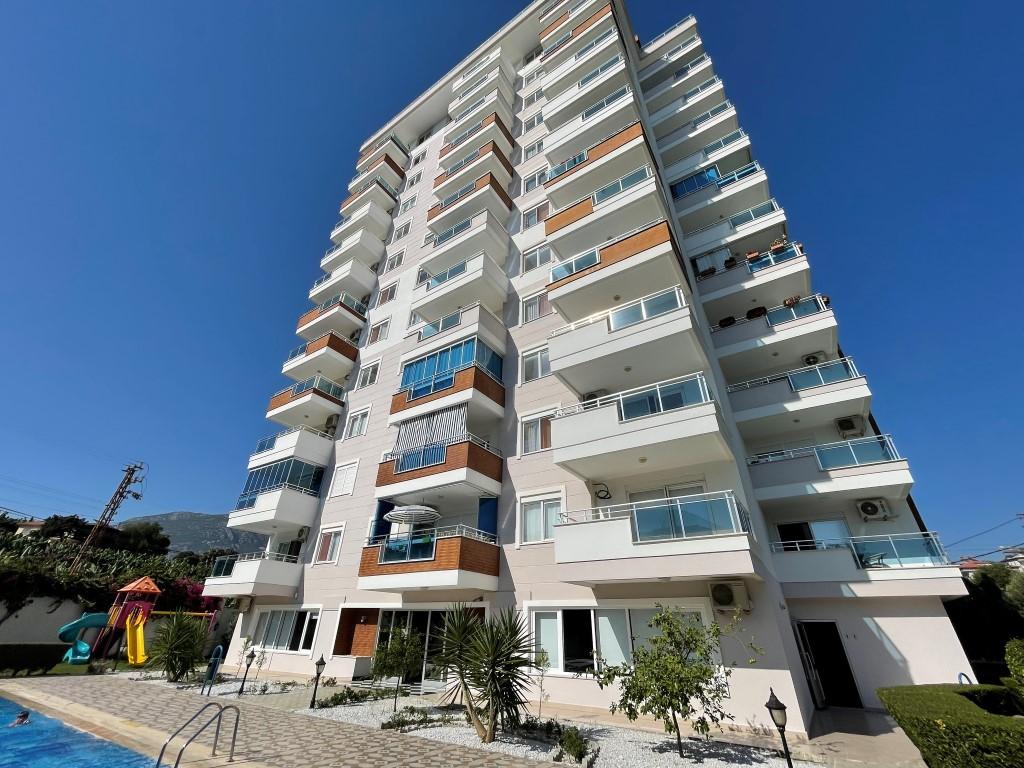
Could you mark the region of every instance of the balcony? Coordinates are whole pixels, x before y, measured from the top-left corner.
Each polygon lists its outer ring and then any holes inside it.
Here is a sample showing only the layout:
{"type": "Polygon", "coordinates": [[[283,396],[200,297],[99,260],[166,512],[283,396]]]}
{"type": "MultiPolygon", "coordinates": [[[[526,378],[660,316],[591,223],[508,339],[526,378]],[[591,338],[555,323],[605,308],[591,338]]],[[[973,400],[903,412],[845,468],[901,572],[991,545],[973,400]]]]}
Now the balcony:
{"type": "Polygon", "coordinates": [[[699,116],[725,100],[724,87],[720,78],[713,76],[693,87],[678,98],[650,115],[650,120],[657,140],[660,146],[670,134],[692,123],[699,116]]]}
{"type": "Polygon", "coordinates": [[[399,503],[423,503],[424,494],[443,490],[444,495],[460,498],[500,495],[503,466],[502,454],[482,438],[468,434],[404,451],[386,454],[378,469],[376,499],[387,498],[399,503]]]}
{"type": "Polygon", "coordinates": [[[320,374],[332,380],[343,380],[352,370],[358,355],[358,348],[346,338],[328,332],[321,336],[297,347],[289,352],[281,372],[297,381],[305,380],[320,374]]]}
{"type": "Polygon", "coordinates": [[[865,378],[861,376],[851,358],[835,360],[763,377],[729,386],[728,392],[737,425],[746,440],[766,439],[795,429],[793,424],[798,422],[801,430],[830,427],[837,419],[856,414],[866,418],[870,408],[871,394],[865,378]]]}
{"type": "Polygon", "coordinates": [[[500,312],[507,296],[509,281],[502,267],[483,251],[466,260],[458,263],[435,275],[422,270],[419,277],[421,281],[413,290],[411,308],[421,316],[430,317],[447,316],[459,308],[478,301],[493,312],[500,312]]]}
{"type": "Polygon", "coordinates": [[[590,104],[581,112],[545,137],[543,151],[549,163],[554,166],[562,163],[565,158],[575,156],[583,150],[600,142],[605,138],[638,121],[639,113],[631,86],[625,85],[606,96],[590,104]]]}
{"type": "Polygon", "coordinates": [[[634,123],[558,164],[550,169],[544,187],[551,205],[556,209],[565,207],[587,195],[590,191],[602,187],[639,167],[649,166],[652,161],[640,123],[634,123]]]}
{"type": "Polygon", "coordinates": [[[311,464],[326,466],[329,462],[334,446],[334,436],[303,425],[288,429],[277,434],[259,441],[254,452],[249,456],[248,469],[291,458],[296,458],[311,464]]]}
{"type": "Polygon", "coordinates": [[[460,368],[447,371],[414,383],[393,395],[388,423],[392,425],[459,404],[467,404],[469,423],[500,419],[504,417],[505,389],[503,384],[484,368],[474,362],[460,368]]]}
{"type": "Polygon", "coordinates": [[[673,166],[699,150],[705,145],[718,139],[738,129],[739,125],[736,109],[729,100],[723,100],[696,116],[688,122],[657,139],[657,147],[666,168],[673,166]]]}
{"type": "Polygon", "coordinates": [[[554,527],[555,580],[588,586],[618,582],[702,580],[734,576],[753,576],[756,572],[750,549],[750,526],[746,512],[730,490],[617,505],[566,512],[554,527]]]}
{"type": "Polygon", "coordinates": [[[657,112],[682,95],[694,86],[714,75],[711,58],[704,50],[702,38],[694,34],[679,48],[677,60],[685,63],[677,67],[667,79],[652,87],[644,88],[644,98],[649,112],[657,112]]]}
{"type": "Polygon", "coordinates": [[[409,159],[409,151],[405,144],[392,133],[379,139],[360,153],[356,166],[361,173],[366,171],[377,163],[382,157],[389,156],[398,167],[404,167],[409,159]]]}
{"type": "Polygon", "coordinates": [[[509,66],[502,60],[498,60],[488,70],[476,75],[460,89],[448,106],[448,114],[454,119],[459,115],[471,104],[480,97],[497,89],[506,103],[510,104],[514,103],[515,93],[511,83],[516,79],[509,66]]]}
{"type": "Polygon", "coordinates": [[[445,171],[434,178],[433,189],[436,196],[443,198],[470,181],[488,174],[497,179],[500,186],[505,190],[511,180],[514,171],[512,165],[496,142],[490,141],[476,149],[467,152],[445,171]]]}
{"type": "Polygon", "coordinates": [[[659,69],[671,63],[681,46],[696,34],[696,18],[690,14],[646,42],[641,42],[640,73],[641,79],[650,77],[659,69]]]}
{"type": "Polygon", "coordinates": [[[294,485],[282,483],[256,494],[244,494],[240,497],[237,508],[228,514],[227,527],[241,529],[266,535],[272,535],[287,530],[295,530],[299,528],[312,526],[316,519],[319,505],[319,496],[317,492],[294,485]]]}
{"type": "Polygon", "coordinates": [[[340,205],[340,213],[345,216],[371,201],[389,213],[398,202],[398,191],[380,176],[376,176],[367,180],[358,186],[340,205]]]}
{"type": "Polygon", "coordinates": [[[566,3],[556,13],[546,12],[541,14],[540,21],[543,26],[539,34],[539,38],[544,48],[545,52],[553,55],[556,50],[571,39],[574,28],[581,26],[581,20],[588,20],[598,12],[602,12],[600,19],[607,15],[603,8],[607,6],[598,0],[578,0],[570,4],[566,3]]]}
{"type": "Polygon", "coordinates": [[[478,59],[458,76],[452,81],[452,91],[456,93],[462,92],[476,74],[502,60],[500,46],[493,49],[484,56],[478,59]]]}
{"type": "Polygon", "coordinates": [[[669,184],[674,197],[678,199],[703,187],[712,185],[725,175],[750,163],[751,159],[749,136],[741,127],[718,136],[718,131],[710,130],[705,136],[708,140],[706,144],[671,165],[666,166],[665,177],[672,180],[669,184]],[[706,174],[694,177],[695,172],[704,169],[706,174]]]}
{"type": "Polygon", "coordinates": [[[601,62],[605,61],[617,54],[623,53],[618,32],[613,24],[602,25],[603,30],[587,36],[589,40],[579,47],[573,55],[567,57],[556,67],[547,69],[542,81],[544,93],[550,99],[556,97],[577,83],[580,78],[601,62]]]}
{"type": "Polygon", "coordinates": [[[336,295],[300,316],[297,325],[297,334],[308,340],[313,340],[329,332],[350,338],[361,330],[365,323],[366,305],[344,292],[336,295]]]}
{"type": "Polygon", "coordinates": [[[667,224],[662,220],[628,232],[602,245],[555,264],[550,271],[547,287],[550,301],[567,321],[582,320],[614,307],[617,303],[651,295],[669,286],[683,283],[682,271],[667,224]]]}
{"type": "Polygon", "coordinates": [[[461,221],[438,233],[433,241],[432,250],[422,257],[421,268],[429,273],[439,273],[483,251],[503,267],[508,253],[508,233],[503,220],[499,219],[487,210],[479,210],[461,221]]]}
{"type": "Polygon", "coordinates": [[[219,557],[215,559],[211,576],[205,580],[203,595],[207,597],[238,597],[243,596],[293,598],[301,580],[302,568],[295,556],[260,551],[244,554],[219,557]]]}
{"type": "Polygon", "coordinates": [[[501,222],[505,222],[513,205],[512,201],[497,177],[488,173],[451,192],[428,210],[427,221],[433,232],[440,233],[461,221],[469,214],[485,210],[501,222]]]}
{"type": "Polygon", "coordinates": [[[343,386],[322,376],[318,375],[284,389],[273,395],[269,402],[266,417],[271,420],[289,427],[308,425],[317,427],[326,423],[329,416],[340,415],[343,409],[343,386]]]}
{"type": "Polygon", "coordinates": [[[966,593],[958,567],[950,562],[937,534],[930,532],[911,532],[849,537],[837,539],[771,542],[773,568],[787,597],[825,598],[835,597],[958,596],[966,593]]]}
{"type": "Polygon", "coordinates": [[[461,148],[468,151],[474,147],[481,147],[493,141],[508,158],[514,145],[514,140],[504,121],[495,112],[486,116],[474,124],[463,129],[449,139],[439,151],[439,167],[446,169],[459,162],[466,153],[457,151],[461,148]]]}
{"type": "Polygon", "coordinates": [[[809,501],[820,498],[820,494],[830,494],[834,498],[855,500],[868,497],[905,498],[913,482],[908,463],[901,458],[890,435],[878,435],[851,440],[759,454],[748,458],[747,462],[757,501],[793,503],[801,497],[809,501]]]}
{"type": "Polygon", "coordinates": [[[385,246],[381,238],[367,229],[361,229],[346,237],[340,244],[330,246],[325,252],[320,263],[321,268],[326,272],[331,272],[350,260],[354,260],[371,267],[379,262],[385,253],[385,246]]]}
{"type": "Polygon", "coordinates": [[[701,369],[705,364],[693,331],[692,318],[680,285],[604,311],[558,329],[549,337],[548,346],[551,372],[577,393],[625,389],[635,385],[640,377],[649,381],[663,380],[701,369]]]}
{"type": "Polygon", "coordinates": [[[745,317],[728,316],[717,319],[717,323],[711,330],[713,343],[727,379],[734,382],[750,378],[774,364],[774,360],[800,360],[805,354],[823,352],[829,357],[837,354],[837,324],[828,297],[816,294],[799,300],[787,300],[786,304],[767,309],[762,306],[751,308],[745,317]]]}
{"type": "Polygon", "coordinates": [[[810,274],[808,261],[801,243],[782,243],[764,252],[753,251],[745,256],[741,253],[734,253],[728,249],[720,249],[694,259],[694,270],[697,274],[697,288],[708,316],[716,318],[744,314],[752,304],[764,306],[778,306],[790,296],[804,296],[810,292],[810,274]]]}
{"type": "Polygon", "coordinates": [[[593,68],[583,74],[580,79],[552,98],[548,99],[543,110],[544,123],[549,131],[554,131],[573,119],[587,108],[605,99],[630,83],[626,73],[624,56],[619,52],[604,60],[594,60],[593,68]]]}
{"type": "Polygon", "coordinates": [[[372,234],[377,240],[382,241],[386,238],[392,222],[390,213],[371,199],[366,204],[341,219],[335,224],[330,237],[335,243],[342,243],[363,230],[372,234]]]}
{"type": "MultiPolygon", "coordinates": [[[[752,209],[768,200],[770,196],[767,175],[758,162],[752,162],[719,177],[711,183],[674,198],[673,203],[677,217],[684,231],[713,226],[722,220],[722,211],[736,210],[737,208],[752,209]]],[[[696,178],[706,178],[714,172],[709,169],[699,173],[696,178]]]]}
{"type": "Polygon", "coordinates": [[[309,298],[314,302],[319,303],[338,293],[345,292],[361,295],[369,294],[376,282],[377,277],[375,271],[364,263],[354,258],[350,258],[331,271],[324,274],[313,283],[309,293],[309,298]]]}
{"type": "Polygon", "coordinates": [[[748,209],[742,210],[724,219],[684,233],[684,249],[689,254],[700,253],[738,244],[737,251],[745,248],[760,251],[766,250],[771,242],[787,238],[785,212],[773,198],[748,209]]]}
{"type": "Polygon", "coordinates": [[[544,222],[548,243],[559,254],[581,253],[607,241],[609,232],[626,232],[641,229],[666,218],[660,195],[657,191],[656,179],[651,167],[644,165],[599,188],[591,195],[548,216],[544,222]]]}
{"type": "Polygon", "coordinates": [[[406,334],[407,337],[414,337],[412,348],[401,356],[400,363],[404,364],[442,347],[458,339],[478,336],[484,339],[499,354],[505,354],[506,325],[478,301],[435,320],[418,323],[410,327],[406,334]]]}
{"type": "Polygon", "coordinates": [[[513,110],[502,94],[501,90],[495,89],[490,92],[471,99],[452,120],[445,130],[445,146],[457,144],[466,134],[474,130],[477,125],[481,125],[487,116],[496,115],[503,125],[510,125],[513,121],[513,110]]]}
{"type": "Polygon", "coordinates": [[[359,567],[357,589],[361,590],[402,592],[435,589],[462,589],[496,591],[498,587],[499,549],[496,536],[464,525],[456,525],[406,533],[392,534],[370,538],[363,549],[359,567]]]}
{"type": "Polygon", "coordinates": [[[366,181],[377,176],[381,177],[388,186],[396,189],[400,187],[405,177],[404,167],[398,163],[389,155],[385,155],[363,171],[359,172],[353,177],[348,186],[349,193],[353,193],[363,185],[366,181]]]}
{"type": "Polygon", "coordinates": [[[683,467],[728,459],[731,455],[722,434],[717,410],[702,373],[697,373],[590,400],[556,411],[551,427],[552,459],[554,463],[588,480],[602,480],[683,467]]]}

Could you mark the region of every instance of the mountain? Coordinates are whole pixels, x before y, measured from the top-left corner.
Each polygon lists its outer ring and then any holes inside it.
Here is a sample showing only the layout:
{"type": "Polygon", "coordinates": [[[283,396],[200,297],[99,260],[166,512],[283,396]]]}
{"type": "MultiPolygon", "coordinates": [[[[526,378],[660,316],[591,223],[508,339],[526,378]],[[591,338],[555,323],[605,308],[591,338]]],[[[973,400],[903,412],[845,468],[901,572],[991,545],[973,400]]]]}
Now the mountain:
{"type": "Polygon", "coordinates": [[[178,511],[161,514],[135,517],[120,522],[157,522],[171,541],[171,552],[191,550],[197,552],[202,552],[214,549],[232,549],[241,553],[264,549],[266,545],[266,537],[262,535],[226,528],[228,514],[207,514],[185,511],[178,511]]]}

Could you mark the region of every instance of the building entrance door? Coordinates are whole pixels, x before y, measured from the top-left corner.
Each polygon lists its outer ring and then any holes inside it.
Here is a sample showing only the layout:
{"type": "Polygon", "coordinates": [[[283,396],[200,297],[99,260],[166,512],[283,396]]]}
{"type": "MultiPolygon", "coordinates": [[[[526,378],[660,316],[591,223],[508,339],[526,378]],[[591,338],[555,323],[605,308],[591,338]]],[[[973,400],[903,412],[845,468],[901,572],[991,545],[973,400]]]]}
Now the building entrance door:
{"type": "Polygon", "coordinates": [[[837,625],[829,621],[797,621],[794,626],[801,657],[816,706],[822,708],[831,706],[861,708],[862,704],[837,625]]]}

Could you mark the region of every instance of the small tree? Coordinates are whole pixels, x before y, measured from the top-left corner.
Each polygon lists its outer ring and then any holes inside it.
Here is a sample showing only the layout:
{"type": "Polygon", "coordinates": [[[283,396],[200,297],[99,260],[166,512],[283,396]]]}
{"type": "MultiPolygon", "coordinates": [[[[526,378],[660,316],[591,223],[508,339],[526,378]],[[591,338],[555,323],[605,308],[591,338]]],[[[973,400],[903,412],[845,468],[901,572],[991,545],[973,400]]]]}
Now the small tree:
{"type": "Polygon", "coordinates": [[[542,649],[534,653],[534,666],[538,672],[538,687],[539,691],[538,706],[538,717],[542,717],[542,709],[543,701],[548,698],[548,694],[546,694],[544,685],[546,673],[550,665],[550,657],[546,650],[542,649]]]}
{"type": "MultiPolygon", "coordinates": [[[[634,648],[632,662],[615,665],[600,665],[596,677],[601,687],[617,682],[620,686],[619,700],[611,705],[611,711],[621,710],[632,722],[641,714],[651,715],[662,722],[667,733],[675,733],[679,755],[684,756],[678,719],[689,720],[695,730],[707,738],[712,726],[721,728],[720,723],[733,717],[724,709],[723,702],[728,693],[728,678],[733,670],[719,665],[718,654],[721,636],[730,633],[738,622],[738,616],[724,628],[715,622],[707,626],[687,619],[680,611],[658,605],[659,613],[654,616],[649,625],[659,632],[649,638],[646,645],[634,648]]],[[[756,653],[758,649],[751,644],[743,644],[756,653]]]]}
{"type": "Polygon", "coordinates": [[[395,689],[393,711],[397,712],[397,703],[402,680],[422,667],[424,655],[424,637],[416,632],[408,632],[404,629],[396,629],[391,632],[386,645],[377,649],[373,658],[371,673],[375,681],[391,677],[397,677],[395,689]]]}
{"type": "Polygon", "coordinates": [[[159,625],[154,636],[149,664],[164,671],[170,681],[177,682],[192,673],[194,669],[204,661],[203,652],[207,634],[205,622],[179,611],[170,616],[159,625]]]}
{"type": "Polygon", "coordinates": [[[1016,683],[1024,688],[1024,638],[1017,638],[1008,642],[1005,649],[1005,661],[1011,677],[1016,683]]]}
{"type": "Polygon", "coordinates": [[[449,691],[449,696],[453,701],[457,694],[465,704],[470,721],[482,741],[485,737],[486,731],[479,717],[475,697],[470,687],[470,658],[473,639],[482,622],[477,612],[464,603],[458,603],[447,609],[442,640],[442,649],[437,656],[437,663],[446,673],[455,679],[457,685],[449,691]]]}

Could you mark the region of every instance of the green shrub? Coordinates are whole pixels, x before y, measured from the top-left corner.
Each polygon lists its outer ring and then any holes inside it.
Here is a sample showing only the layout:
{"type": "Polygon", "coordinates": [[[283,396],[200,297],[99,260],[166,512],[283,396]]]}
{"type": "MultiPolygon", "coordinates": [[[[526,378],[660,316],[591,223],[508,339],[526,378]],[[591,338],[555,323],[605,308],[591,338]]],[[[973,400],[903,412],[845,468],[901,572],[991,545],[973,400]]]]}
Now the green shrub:
{"type": "Polygon", "coordinates": [[[0,649],[0,673],[9,673],[14,676],[21,672],[27,675],[33,673],[40,673],[44,674],[61,661],[67,649],[67,645],[59,644],[1,644],[0,649]]]}
{"type": "Polygon", "coordinates": [[[1011,676],[1020,686],[1024,686],[1024,638],[1016,638],[1007,643],[1005,649],[1005,661],[1011,676]]]}
{"type": "Polygon", "coordinates": [[[161,669],[171,682],[177,682],[190,675],[204,660],[203,653],[207,632],[206,624],[201,620],[178,611],[159,624],[153,640],[151,654],[148,665],[161,669]]]}
{"type": "Polygon", "coordinates": [[[376,687],[367,689],[346,687],[328,697],[316,701],[316,708],[327,708],[354,703],[360,703],[370,700],[377,700],[392,696],[392,690],[376,687]]]}
{"type": "Polygon", "coordinates": [[[558,741],[560,752],[565,752],[576,764],[581,764],[589,751],[589,743],[576,726],[568,726],[563,731],[558,741]]]}
{"type": "Polygon", "coordinates": [[[387,720],[381,723],[381,729],[388,730],[396,730],[400,732],[416,728],[447,725],[451,723],[453,718],[450,714],[446,713],[435,715],[425,708],[420,709],[412,706],[406,706],[396,712],[387,720]]]}
{"type": "Polygon", "coordinates": [[[918,748],[930,768],[1004,768],[1024,765],[1024,720],[1007,716],[1016,713],[1016,705],[1009,690],[1000,686],[922,685],[878,689],[878,695],[889,712],[918,748]]]}

